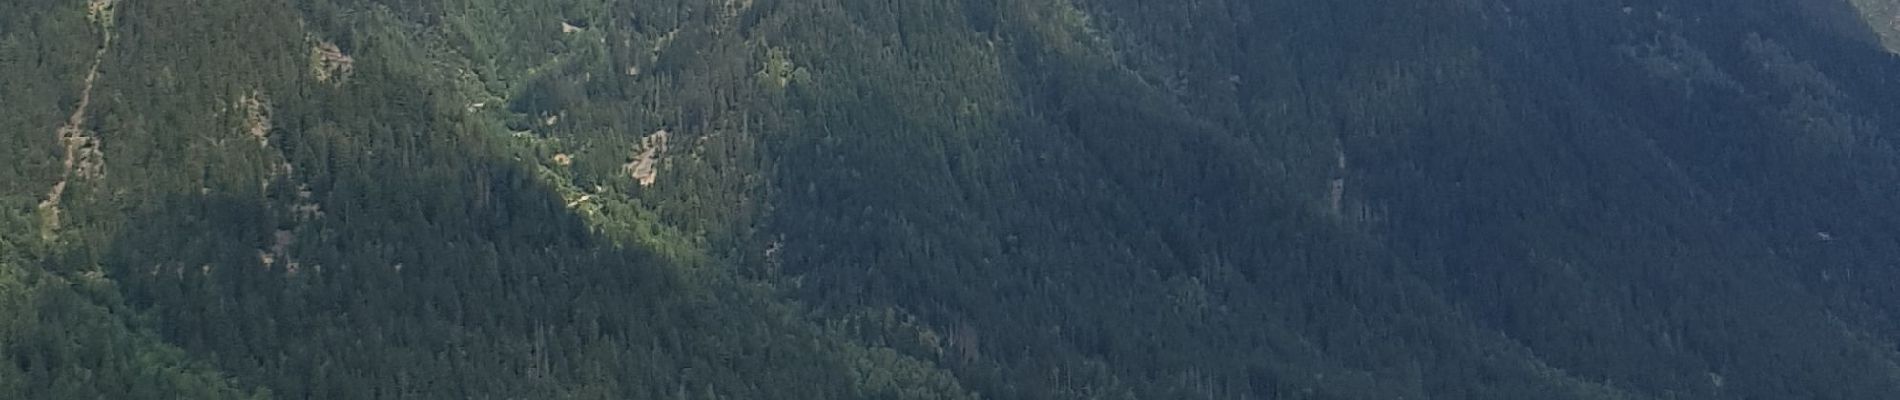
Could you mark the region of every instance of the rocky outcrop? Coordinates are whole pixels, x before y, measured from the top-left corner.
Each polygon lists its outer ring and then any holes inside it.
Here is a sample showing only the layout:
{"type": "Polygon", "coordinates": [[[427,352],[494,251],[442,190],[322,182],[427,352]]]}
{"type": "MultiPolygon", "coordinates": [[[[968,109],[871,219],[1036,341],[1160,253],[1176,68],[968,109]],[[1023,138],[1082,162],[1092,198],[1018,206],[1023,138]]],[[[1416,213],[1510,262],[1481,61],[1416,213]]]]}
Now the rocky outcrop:
{"type": "Polygon", "coordinates": [[[45,197],[37,206],[42,220],[42,236],[50,240],[57,231],[60,224],[61,206],[64,196],[72,181],[76,179],[90,180],[103,178],[105,174],[105,163],[101,140],[85,127],[94,91],[106,53],[112,41],[116,0],[90,0],[88,4],[88,20],[99,27],[101,34],[101,43],[94,53],[92,62],[82,82],[80,97],[73,111],[62,126],[56,129],[56,140],[62,145],[62,175],[60,180],[54,184],[45,197]]]}
{"type": "Polygon", "coordinates": [[[332,83],[339,83],[353,73],[354,59],[345,53],[335,44],[327,41],[318,41],[311,49],[311,67],[313,75],[319,82],[332,83]]]}
{"type": "Polygon", "coordinates": [[[632,159],[624,166],[624,170],[636,181],[643,186],[650,186],[656,182],[658,173],[657,168],[666,149],[670,133],[665,130],[660,130],[649,135],[643,139],[640,147],[632,159]]]}

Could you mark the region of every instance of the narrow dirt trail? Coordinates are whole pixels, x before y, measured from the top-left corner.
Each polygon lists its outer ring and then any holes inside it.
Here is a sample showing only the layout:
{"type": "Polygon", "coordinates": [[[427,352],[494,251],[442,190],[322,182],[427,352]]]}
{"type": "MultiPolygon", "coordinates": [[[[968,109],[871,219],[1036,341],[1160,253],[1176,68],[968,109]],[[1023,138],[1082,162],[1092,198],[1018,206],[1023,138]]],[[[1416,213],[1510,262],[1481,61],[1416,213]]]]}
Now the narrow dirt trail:
{"type": "Polygon", "coordinates": [[[61,203],[71,180],[75,177],[89,179],[103,176],[103,162],[99,139],[84,128],[95,87],[106,52],[112,41],[113,8],[116,4],[116,0],[95,0],[89,3],[89,19],[99,27],[102,33],[102,41],[94,53],[93,60],[83,81],[79,100],[74,110],[65,123],[56,130],[56,138],[63,146],[61,179],[52,186],[45,199],[38,206],[42,216],[42,235],[47,239],[52,239],[59,225],[61,203]]]}

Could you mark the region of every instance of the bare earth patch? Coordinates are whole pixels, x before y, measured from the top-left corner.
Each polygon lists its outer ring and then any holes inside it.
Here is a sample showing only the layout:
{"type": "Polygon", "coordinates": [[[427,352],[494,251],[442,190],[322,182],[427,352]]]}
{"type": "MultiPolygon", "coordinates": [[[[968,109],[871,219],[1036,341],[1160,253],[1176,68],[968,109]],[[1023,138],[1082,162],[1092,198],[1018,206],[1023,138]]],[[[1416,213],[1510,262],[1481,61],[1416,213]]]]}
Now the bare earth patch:
{"type": "Polygon", "coordinates": [[[88,19],[95,23],[106,25],[110,25],[113,12],[118,0],[89,0],[87,9],[88,13],[88,19]]]}
{"type": "Polygon", "coordinates": [[[657,168],[662,156],[665,151],[670,133],[665,130],[659,130],[644,138],[638,152],[623,168],[629,175],[643,186],[649,186],[656,182],[657,176],[657,168]]]}
{"type": "Polygon", "coordinates": [[[593,199],[593,195],[589,194],[588,195],[584,195],[566,204],[566,208],[575,208],[593,199]]]}
{"type": "Polygon", "coordinates": [[[353,67],[354,61],[352,57],[342,52],[340,48],[333,43],[326,41],[319,41],[312,47],[311,54],[312,72],[318,81],[328,83],[339,83],[353,73],[353,67]]]}
{"type": "Polygon", "coordinates": [[[239,98],[238,105],[244,114],[244,120],[245,132],[256,141],[262,147],[267,147],[269,143],[269,134],[272,128],[272,123],[268,100],[261,92],[253,92],[239,98]]]}

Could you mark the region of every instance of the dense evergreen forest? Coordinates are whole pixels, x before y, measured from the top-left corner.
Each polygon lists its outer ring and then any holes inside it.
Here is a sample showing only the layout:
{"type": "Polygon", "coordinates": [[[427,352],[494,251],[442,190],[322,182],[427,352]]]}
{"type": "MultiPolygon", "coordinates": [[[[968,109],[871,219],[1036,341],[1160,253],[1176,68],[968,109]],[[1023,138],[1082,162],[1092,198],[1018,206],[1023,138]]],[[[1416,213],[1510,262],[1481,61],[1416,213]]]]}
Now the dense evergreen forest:
{"type": "Polygon", "coordinates": [[[1900,208],[1900,57],[1900,4],[1889,0],[1334,0],[557,0],[12,0],[0,3],[0,226],[0,398],[45,399],[891,399],[1900,399],[1900,208]]]}

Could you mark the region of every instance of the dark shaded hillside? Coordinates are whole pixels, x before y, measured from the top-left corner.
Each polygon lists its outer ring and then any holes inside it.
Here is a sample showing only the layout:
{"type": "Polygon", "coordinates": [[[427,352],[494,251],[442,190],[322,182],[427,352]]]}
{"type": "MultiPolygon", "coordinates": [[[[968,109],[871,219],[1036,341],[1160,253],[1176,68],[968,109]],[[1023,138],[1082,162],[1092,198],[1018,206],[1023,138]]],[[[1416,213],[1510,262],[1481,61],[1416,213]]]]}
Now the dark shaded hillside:
{"type": "Polygon", "coordinates": [[[1856,238],[1893,238],[1883,205],[1893,153],[1885,141],[1887,80],[1867,71],[1891,71],[1891,57],[1790,3],[1610,7],[1577,3],[1452,5],[1352,3],[1313,5],[1203,2],[1190,5],[1088,4],[1109,43],[1081,40],[1077,48],[1024,46],[1015,60],[1029,122],[1010,134],[1024,153],[1013,176],[983,183],[910,189],[951,191],[918,198],[997,200],[1019,214],[883,210],[885,202],[851,203],[852,184],[839,184],[799,209],[837,208],[845,221],[793,235],[867,231],[859,245],[816,253],[814,277],[833,284],[820,295],[893,300],[911,310],[940,310],[951,322],[1008,329],[1048,324],[1047,331],[998,334],[1105,363],[1124,377],[1159,371],[1214,393],[1299,393],[1316,386],[1346,397],[1379,397],[1358,387],[1505,397],[1513,387],[1548,394],[1532,382],[1591,382],[1636,395],[1880,398],[1890,394],[1894,370],[1878,294],[1890,280],[1855,278],[1815,256],[1816,249],[1883,271],[1892,244],[1849,249],[1839,232],[1854,228],[1856,238]],[[1238,313],[1212,317],[1218,327],[1199,326],[1196,315],[1167,305],[1206,292],[1238,313]],[[1310,380],[1283,370],[1324,370],[1327,363],[1363,380],[1310,380]],[[1260,338],[1259,354],[1236,357],[1224,336],[1260,338]],[[857,265],[912,264],[911,270],[868,272],[889,279],[866,284],[857,265]],[[1488,351],[1516,354],[1515,364],[1456,358],[1488,351]],[[988,305],[989,299],[1014,299],[1014,304],[1072,304],[1049,309],[988,305]],[[947,229],[938,215],[964,215],[972,229],[947,229]],[[964,242],[1000,237],[993,255],[964,242]],[[1461,348],[1438,337],[1488,338],[1461,348]],[[1505,378],[1487,367],[1540,372],[1505,378]],[[1430,371],[1406,372],[1406,364],[1440,366],[1430,371]],[[1300,351],[1325,362],[1301,365],[1300,351]],[[973,185],[984,195],[957,195],[973,185]]]}
{"type": "MultiPolygon", "coordinates": [[[[1431,17],[1399,30],[1444,32],[1413,43],[1389,35],[1319,41],[1321,49],[1346,42],[1345,51],[1311,53],[1350,58],[1362,47],[1381,57],[1428,49],[1377,70],[1348,75],[1331,99],[1306,102],[1314,119],[1334,121],[1345,150],[1348,219],[1386,240],[1417,273],[1483,324],[1527,346],[1549,364],[1592,381],[1617,383],[1640,393],[1703,392],[1710,396],[1733,396],[1879,398],[1853,380],[1884,387],[1891,376],[1887,340],[1865,335],[1878,327],[1841,321],[1856,300],[1828,302],[1842,283],[1883,285],[1890,280],[1850,278],[1810,252],[1822,246],[1845,246],[1839,230],[1855,225],[1860,238],[1892,238],[1885,210],[1887,177],[1892,153],[1885,141],[1889,79],[1861,74],[1893,67],[1892,59],[1864,43],[1843,39],[1796,16],[1792,5],[1754,4],[1617,8],[1561,3],[1549,5],[1518,4],[1470,10],[1483,25],[1433,24],[1431,17]],[[1477,40],[1441,42],[1464,34],[1477,40]]],[[[1333,6],[1331,21],[1369,21],[1385,30],[1431,12],[1392,7],[1333,6]]],[[[1891,249],[1859,247],[1850,265],[1887,265],[1891,249]]],[[[1379,61],[1324,62],[1294,75],[1312,76],[1379,61]]],[[[1206,67],[1204,82],[1232,73],[1220,67],[1206,67]]],[[[1881,288],[1861,286],[1854,293],[1885,293],[1881,288]]],[[[1181,90],[1190,100],[1206,90],[1181,90]]]]}
{"type": "Polygon", "coordinates": [[[1871,5],[1830,0],[1668,1],[1608,5],[1576,1],[1341,1],[931,0],[569,1],[565,2],[289,0],[258,2],[0,5],[0,122],[9,166],[0,175],[0,359],[0,392],[30,397],[525,398],[1893,398],[1900,394],[1896,281],[1900,156],[1892,142],[1900,61],[1877,46],[1871,5]]]}

